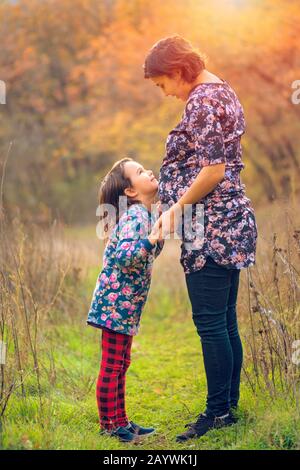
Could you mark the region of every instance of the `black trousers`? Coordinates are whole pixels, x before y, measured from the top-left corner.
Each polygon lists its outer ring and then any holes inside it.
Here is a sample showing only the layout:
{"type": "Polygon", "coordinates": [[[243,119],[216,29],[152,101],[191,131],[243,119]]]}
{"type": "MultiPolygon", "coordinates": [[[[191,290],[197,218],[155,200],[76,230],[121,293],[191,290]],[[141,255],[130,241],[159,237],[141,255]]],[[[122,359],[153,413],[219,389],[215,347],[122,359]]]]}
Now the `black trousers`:
{"type": "Polygon", "coordinates": [[[236,307],[239,283],[240,269],[229,269],[219,265],[210,256],[201,270],[186,275],[186,282],[193,313],[193,320],[201,340],[207,383],[206,415],[221,416],[228,413],[230,406],[237,406],[239,398],[240,379],[243,357],[243,349],[238,330],[236,307]]]}

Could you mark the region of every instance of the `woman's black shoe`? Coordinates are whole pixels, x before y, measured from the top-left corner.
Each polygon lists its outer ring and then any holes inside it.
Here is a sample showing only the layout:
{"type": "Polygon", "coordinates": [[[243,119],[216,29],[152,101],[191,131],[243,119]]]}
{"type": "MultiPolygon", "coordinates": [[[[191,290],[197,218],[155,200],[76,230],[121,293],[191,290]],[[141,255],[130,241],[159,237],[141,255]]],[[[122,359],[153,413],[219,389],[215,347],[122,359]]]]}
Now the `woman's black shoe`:
{"type": "Polygon", "coordinates": [[[209,431],[213,429],[217,429],[235,424],[231,417],[229,413],[221,417],[206,416],[205,414],[201,413],[198,417],[197,421],[194,423],[189,423],[184,426],[188,427],[187,431],[179,435],[177,435],[176,440],[178,442],[184,442],[192,438],[201,437],[209,431]]]}

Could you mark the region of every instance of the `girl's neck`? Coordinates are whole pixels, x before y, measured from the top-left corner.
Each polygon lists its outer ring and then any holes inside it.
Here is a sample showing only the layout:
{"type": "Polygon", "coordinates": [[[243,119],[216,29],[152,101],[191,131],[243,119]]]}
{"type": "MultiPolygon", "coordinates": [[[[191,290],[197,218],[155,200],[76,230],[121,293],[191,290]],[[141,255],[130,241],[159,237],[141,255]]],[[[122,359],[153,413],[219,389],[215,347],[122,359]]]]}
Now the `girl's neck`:
{"type": "Polygon", "coordinates": [[[157,198],[152,196],[148,198],[144,197],[140,199],[140,202],[147,208],[150,213],[151,211],[151,206],[155,204],[157,198]]]}

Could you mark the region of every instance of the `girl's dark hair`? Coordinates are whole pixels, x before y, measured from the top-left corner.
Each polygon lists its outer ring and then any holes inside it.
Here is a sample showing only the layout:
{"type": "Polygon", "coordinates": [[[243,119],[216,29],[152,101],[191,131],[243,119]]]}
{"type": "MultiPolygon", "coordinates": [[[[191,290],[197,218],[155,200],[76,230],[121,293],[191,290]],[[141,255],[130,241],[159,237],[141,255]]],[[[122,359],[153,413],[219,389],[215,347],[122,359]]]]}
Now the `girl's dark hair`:
{"type": "MultiPolygon", "coordinates": [[[[125,176],[125,170],[124,172],[125,163],[131,161],[135,161],[131,158],[127,157],[118,161],[114,164],[110,170],[106,175],[102,181],[99,190],[98,196],[98,200],[101,209],[103,204],[109,204],[116,208],[116,221],[117,223],[121,215],[119,212],[119,197],[124,196],[124,192],[126,188],[131,187],[131,183],[130,179],[125,176]]],[[[104,237],[107,238],[110,230],[111,229],[108,211],[104,211],[100,216],[100,222],[107,218],[106,223],[102,222],[104,225],[104,237]]],[[[127,198],[128,206],[141,201],[134,200],[133,198],[127,198]]]]}
{"type": "Polygon", "coordinates": [[[156,76],[166,75],[170,77],[172,76],[175,70],[181,70],[182,78],[187,82],[192,83],[203,69],[205,69],[205,57],[186,40],[177,34],[173,36],[162,39],[153,45],[145,59],[144,68],[144,78],[150,78],[156,76]]]}

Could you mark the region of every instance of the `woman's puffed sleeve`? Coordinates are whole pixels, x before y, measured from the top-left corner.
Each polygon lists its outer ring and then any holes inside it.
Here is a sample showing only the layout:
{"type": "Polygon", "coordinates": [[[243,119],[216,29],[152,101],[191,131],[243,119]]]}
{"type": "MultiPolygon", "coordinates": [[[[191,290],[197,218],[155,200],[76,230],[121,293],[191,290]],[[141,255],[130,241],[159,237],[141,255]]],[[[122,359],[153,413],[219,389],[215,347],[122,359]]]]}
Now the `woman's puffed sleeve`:
{"type": "Polygon", "coordinates": [[[198,156],[202,167],[205,166],[218,164],[226,162],[224,139],[223,129],[221,123],[221,117],[224,109],[216,103],[212,102],[209,98],[205,97],[201,99],[195,97],[188,102],[185,111],[185,118],[187,126],[187,130],[192,134],[195,145],[195,151],[198,156]]]}

